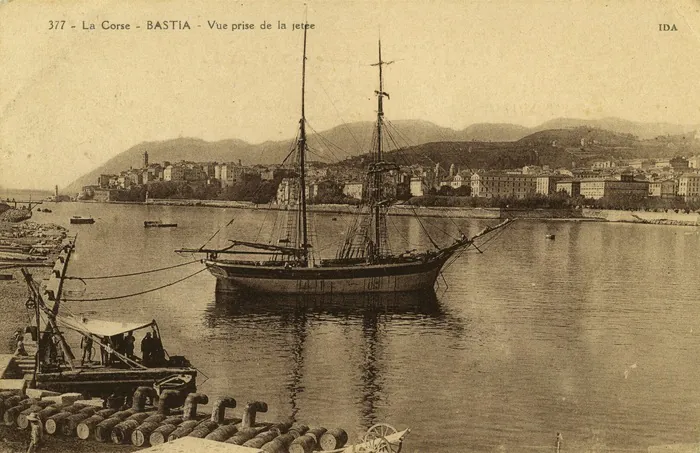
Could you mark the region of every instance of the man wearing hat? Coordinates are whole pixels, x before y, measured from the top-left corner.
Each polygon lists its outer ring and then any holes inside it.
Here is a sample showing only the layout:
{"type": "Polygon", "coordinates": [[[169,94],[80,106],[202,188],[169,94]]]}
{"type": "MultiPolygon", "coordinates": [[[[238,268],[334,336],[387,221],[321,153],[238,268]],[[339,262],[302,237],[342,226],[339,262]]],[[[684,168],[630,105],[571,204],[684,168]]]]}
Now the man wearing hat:
{"type": "Polygon", "coordinates": [[[29,421],[31,426],[31,434],[30,443],[28,448],[27,453],[34,453],[38,452],[43,440],[43,428],[41,420],[38,418],[36,413],[32,412],[27,417],[27,421],[29,421]]]}

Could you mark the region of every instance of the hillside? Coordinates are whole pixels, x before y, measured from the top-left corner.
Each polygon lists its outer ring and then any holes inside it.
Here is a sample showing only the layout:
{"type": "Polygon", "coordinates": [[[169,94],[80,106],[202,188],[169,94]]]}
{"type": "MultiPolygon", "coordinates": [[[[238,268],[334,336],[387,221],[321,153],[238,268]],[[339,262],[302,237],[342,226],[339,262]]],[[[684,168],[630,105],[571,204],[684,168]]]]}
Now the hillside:
{"type": "MultiPolygon", "coordinates": [[[[477,141],[457,142],[437,142],[418,145],[387,153],[385,159],[396,162],[400,165],[419,164],[430,168],[438,163],[446,171],[452,163],[461,170],[491,169],[496,170],[512,169],[530,165],[543,166],[547,165],[551,168],[571,168],[591,165],[593,161],[645,158],[668,157],[697,154],[700,150],[697,142],[680,140],[673,141],[655,140],[638,140],[630,134],[623,134],[587,127],[579,127],[572,129],[559,129],[536,132],[513,142],[481,142],[477,141]],[[580,145],[583,138],[584,146],[580,145]]],[[[358,166],[363,165],[363,158],[359,157],[350,162],[358,166]]]]}
{"type": "MultiPolygon", "coordinates": [[[[438,126],[427,121],[403,120],[389,122],[396,143],[416,154],[423,152],[421,145],[437,153],[429,159],[448,164],[461,162],[470,146],[475,154],[469,160],[473,165],[499,160],[502,164],[528,162],[523,165],[536,164],[531,160],[542,161],[544,155],[548,156],[547,160],[563,164],[568,160],[567,167],[595,158],[618,157],[648,157],[679,153],[683,147],[672,149],[666,141],[657,139],[668,135],[690,138],[688,133],[700,128],[696,125],[678,125],[667,123],[642,123],[613,118],[590,120],[559,118],[532,128],[511,124],[477,123],[460,130],[438,126]],[[584,157],[562,155],[555,149],[548,149],[555,140],[558,147],[579,147],[582,137],[588,147],[584,157]],[[481,156],[481,153],[492,153],[494,149],[508,149],[508,157],[481,156]],[[539,158],[525,158],[527,147],[538,148],[539,158]],[[613,154],[605,148],[617,148],[613,154]],[[636,138],[649,140],[640,143],[636,138]],[[502,143],[511,143],[510,148],[502,143]],[[623,148],[630,148],[626,153],[623,148]]],[[[240,159],[244,165],[282,163],[293,145],[293,139],[252,144],[236,139],[209,142],[195,138],[179,138],[158,142],[144,142],[126,150],[92,171],[77,179],[64,189],[62,193],[76,193],[85,185],[94,184],[100,174],[114,174],[132,167],[141,167],[143,152],[148,150],[150,162],[177,161],[183,160],[198,161],[236,162],[240,159]]],[[[323,132],[309,130],[310,159],[328,162],[338,162],[368,152],[374,126],[372,122],[357,122],[339,126],[323,132]]]]}
{"type": "Polygon", "coordinates": [[[700,125],[683,125],[668,123],[649,123],[637,122],[616,118],[591,119],[559,118],[548,121],[532,129],[533,132],[551,129],[568,129],[572,128],[585,127],[601,129],[623,134],[631,134],[642,140],[649,139],[664,135],[680,135],[700,129],[700,125]]]}
{"type": "MultiPolygon", "coordinates": [[[[196,161],[238,162],[239,158],[244,165],[281,163],[288,154],[293,144],[293,139],[252,144],[239,140],[226,140],[215,142],[209,142],[195,138],[180,138],[159,142],[145,142],[132,147],[116,156],[97,168],[74,181],[61,192],[74,193],[80,191],[82,186],[95,184],[100,174],[113,174],[134,167],[141,167],[144,152],[148,151],[150,162],[177,161],[183,160],[196,161]]],[[[528,131],[520,126],[498,124],[498,125],[481,124],[459,131],[438,126],[427,121],[399,120],[390,122],[396,131],[396,141],[401,146],[440,141],[472,140],[511,139],[522,135],[518,131],[528,131]]],[[[328,162],[336,162],[368,152],[374,126],[373,122],[357,122],[336,127],[319,133],[309,130],[308,142],[311,154],[310,159],[328,162]]]]}

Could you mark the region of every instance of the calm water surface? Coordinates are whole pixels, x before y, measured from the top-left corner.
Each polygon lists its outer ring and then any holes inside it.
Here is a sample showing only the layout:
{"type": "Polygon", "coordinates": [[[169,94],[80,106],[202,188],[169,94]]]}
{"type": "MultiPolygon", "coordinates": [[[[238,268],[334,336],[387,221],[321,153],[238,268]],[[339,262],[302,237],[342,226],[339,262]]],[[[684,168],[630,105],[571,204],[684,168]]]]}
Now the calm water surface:
{"type": "MultiPolygon", "coordinates": [[[[206,272],[155,293],[116,301],[65,303],[70,312],[128,320],[158,320],[171,353],[185,354],[206,376],[198,388],[210,396],[231,395],[240,403],[257,398],[269,404],[268,420],[293,415],[305,423],[345,427],[353,438],[380,420],[401,428],[412,427],[404,452],[552,451],[557,431],[563,433],[563,452],[612,451],[646,451],[649,445],[700,442],[700,327],[699,280],[700,242],[699,228],[600,223],[520,221],[481,248],[485,253],[467,252],[446,270],[435,295],[363,297],[348,299],[251,298],[244,294],[215,294],[215,279],[206,272]],[[556,241],[545,240],[545,234],[556,234],[556,241]]],[[[193,257],[174,254],[174,248],[201,246],[217,229],[224,227],[210,245],[223,245],[232,237],[255,240],[276,229],[275,213],[229,209],[63,203],[47,205],[54,213],[36,213],[34,220],[68,225],[70,215],[91,215],[98,220],[94,225],[70,226],[78,235],[77,250],[70,267],[71,275],[90,276],[130,272],[187,262],[193,257]],[[180,224],[176,229],[143,229],[143,221],[151,218],[180,224]]],[[[140,291],[180,279],[202,268],[199,263],[144,277],[70,283],[66,298],[97,298],[140,291]]],[[[324,214],[316,219],[318,254],[331,257],[349,218],[324,214]]],[[[438,243],[449,243],[461,229],[472,234],[494,221],[429,219],[423,221],[438,243]]],[[[389,222],[399,250],[426,246],[421,225],[412,218],[392,217],[389,222]]]]}

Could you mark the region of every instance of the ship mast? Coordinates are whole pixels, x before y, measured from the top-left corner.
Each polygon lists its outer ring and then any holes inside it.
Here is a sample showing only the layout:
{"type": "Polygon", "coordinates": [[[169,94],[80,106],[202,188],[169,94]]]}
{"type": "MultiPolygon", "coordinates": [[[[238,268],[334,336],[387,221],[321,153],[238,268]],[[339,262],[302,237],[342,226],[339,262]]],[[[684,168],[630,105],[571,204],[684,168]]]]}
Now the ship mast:
{"type": "Polygon", "coordinates": [[[379,72],[379,90],[374,92],[378,97],[377,120],[377,149],[374,161],[375,167],[373,170],[374,188],[373,200],[374,232],[374,240],[375,246],[372,253],[374,258],[381,256],[382,252],[382,226],[381,203],[383,199],[383,170],[381,169],[382,155],[382,145],[383,141],[382,132],[382,127],[384,114],[383,109],[383,97],[389,95],[383,91],[383,65],[387,65],[393,63],[383,61],[381,51],[381,39],[378,42],[378,51],[379,61],[372,66],[378,66],[379,72]]]}
{"type": "Polygon", "coordinates": [[[308,247],[307,216],[306,193],[305,156],[306,149],[305,114],[305,82],[306,60],[307,29],[304,26],[303,54],[302,69],[301,113],[300,126],[300,134],[298,144],[300,175],[299,181],[300,185],[300,209],[302,237],[302,243],[301,245],[304,263],[308,263],[308,247]]]}

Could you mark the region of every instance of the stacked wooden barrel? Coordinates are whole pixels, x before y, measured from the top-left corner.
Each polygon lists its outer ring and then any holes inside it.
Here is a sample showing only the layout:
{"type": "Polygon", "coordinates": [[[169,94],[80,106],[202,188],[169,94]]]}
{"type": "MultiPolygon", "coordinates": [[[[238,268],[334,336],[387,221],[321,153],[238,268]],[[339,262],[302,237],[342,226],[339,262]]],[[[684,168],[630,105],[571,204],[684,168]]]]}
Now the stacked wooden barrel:
{"type": "Polygon", "coordinates": [[[246,446],[272,453],[309,453],[320,450],[332,450],[342,448],[348,441],[347,433],[341,429],[328,429],[284,421],[277,423],[263,423],[256,421],[257,412],[267,412],[267,403],[256,401],[247,403],[240,418],[228,416],[225,410],[236,407],[236,400],[229,397],[221,398],[214,402],[212,415],[197,414],[197,405],[208,403],[208,396],[198,393],[189,394],[180,413],[170,414],[177,401],[182,401],[176,391],[168,390],[158,397],[152,388],[140,387],[134,395],[132,407],[126,410],[104,409],[84,402],[62,403],[60,399],[42,400],[26,397],[16,392],[0,392],[0,415],[6,425],[26,429],[29,425],[27,417],[34,412],[44,426],[46,434],[53,436],[77,437],[83,440],[93,439],[98,442],[111,442],[117,444],[132,444],[139,447],[162,444],[183,437],[193,437],[246,446]],[[156,406],[146,406],[146,401],[149,397],[156,406]]]}

